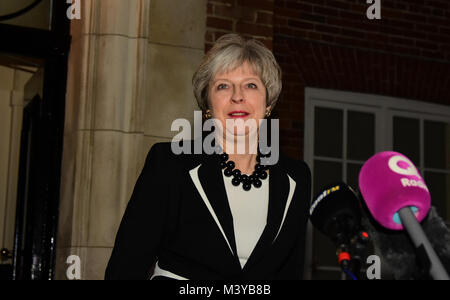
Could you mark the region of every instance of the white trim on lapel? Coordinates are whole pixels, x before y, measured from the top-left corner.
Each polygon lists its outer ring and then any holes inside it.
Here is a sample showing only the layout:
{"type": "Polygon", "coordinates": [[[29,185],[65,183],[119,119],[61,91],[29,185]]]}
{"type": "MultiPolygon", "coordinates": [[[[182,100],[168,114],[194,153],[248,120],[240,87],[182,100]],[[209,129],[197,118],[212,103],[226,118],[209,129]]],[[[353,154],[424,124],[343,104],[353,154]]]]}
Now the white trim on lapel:
{"type": "Polygon", "coordinates": [[[208,199],[205,193],[198,176],[198,170],[201,165],[200,163],[200,165],[193,169],[189,171],[191,178],[201,197],[208,209],[211,215],[215,221],[220,230],[230,249],[234,257],[234,253],[230,244],[220,223],[208,199]]]}
{"type": "Polygon", "coordinates": [[[151,277],[150,280],[157,276],[162,276],[178,280],[190,280],[186,278],[175,274],[169,271],[163,269],[159,267],[158,261],[157,261],[154,269],[154,273],[151,277]]]}
{"type": "Polygon", "coordinates": [[[283,225],[289,208],[291,203],[296,185],[296,182],[288,175],[287,175],[288,177],[290,186],[289,191],[288,198],[286,203],[284,212],[281,224],[279,229],[272,243],[273,244],[278,236],[281,230],[283,225]]]}

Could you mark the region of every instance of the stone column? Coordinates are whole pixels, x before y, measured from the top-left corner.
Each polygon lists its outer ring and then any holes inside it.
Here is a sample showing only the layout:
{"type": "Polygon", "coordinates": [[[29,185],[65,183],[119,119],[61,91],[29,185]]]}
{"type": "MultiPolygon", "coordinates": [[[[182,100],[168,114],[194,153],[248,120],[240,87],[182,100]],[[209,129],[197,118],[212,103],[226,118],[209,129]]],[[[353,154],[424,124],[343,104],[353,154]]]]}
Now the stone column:
{"type": "Polygon", "coordinates": [[[168,141],[178,132],[171,132],[171,123],[178,118],[183,118],[189,120],[193,128],[194,110],[199,110],[194,97],[191,80],[204,55],[204,49],[206,26],[206,0],[150,0],[150,15],[149,30],[146,96],[146,103],[144,115],[144,143],[145,155],[155,142],[168,141]]]}
{"type": "Polygon", "coordinates": [[[142,168],[148,149],[156,142],[169,140],[177,133],[170,132],[170,125],[175,118],[183,117],[193,121],[193,111],[196,107],[191,86],[191,77],[203,54],[206,7],[206,0],[128,0],[86,0],[81,3],[82,9],[81,20],[72,22],[72,48],[70,53],[62,175],[59,225],[57,245],[56,279],[66,279],[67,260],[68,255],[80,256],[81,279],[102,279],[113,246],[116,233],[136,180],[142,168]]]}

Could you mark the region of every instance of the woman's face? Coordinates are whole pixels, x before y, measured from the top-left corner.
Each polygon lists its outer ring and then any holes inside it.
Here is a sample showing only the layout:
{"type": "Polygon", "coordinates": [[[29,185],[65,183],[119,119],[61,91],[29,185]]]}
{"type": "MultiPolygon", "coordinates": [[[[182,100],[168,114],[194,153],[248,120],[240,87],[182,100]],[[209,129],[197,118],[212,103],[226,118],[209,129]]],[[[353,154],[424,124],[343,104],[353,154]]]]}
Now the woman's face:
{"type": "Polygon", "coordinates": [[[236,120],[240,119],[244,121],[251,119],[255,120],[258,128],[259,126],[259,121],[265,117],[266,109],[266,89],[258,75],[253,70],[250,63],[246,62],[234,70],[227,73],[218,74],[214,77],[209,86],[210,105],[212,117],[220,121],[225,130],[235,136],[249,135],[249,127],[239,128],[234,130],[226,127],[226,119],[236,120]]]}

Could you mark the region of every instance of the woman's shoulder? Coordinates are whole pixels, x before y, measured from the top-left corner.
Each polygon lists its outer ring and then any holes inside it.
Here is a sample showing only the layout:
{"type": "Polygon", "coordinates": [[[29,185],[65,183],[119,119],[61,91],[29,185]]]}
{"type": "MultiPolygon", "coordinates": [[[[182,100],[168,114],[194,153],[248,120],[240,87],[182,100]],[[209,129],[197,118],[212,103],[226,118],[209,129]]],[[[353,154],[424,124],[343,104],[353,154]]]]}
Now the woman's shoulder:
{"type": "Polygon", "coordinates": [[[201,155],[192,154],[193,146],[193,142],[189,140],[185,141],[179,142],[158,142],[152,145],[148,153],[147,158],[147,162],[150,160],[157,160],[173,166],[183,167],[184,166],[189,167],[199,163],[201,159],[201,155]]]}
{"type": "Polygon", "coordinates": [[[280,164],[294,180],[297,179],[302,179],[307,181],[307,182],[311,181],[311,172],[309,167],[305,161],[301,160],[295,159],[280,153],[280,157],[279,162],[280,164]]]}

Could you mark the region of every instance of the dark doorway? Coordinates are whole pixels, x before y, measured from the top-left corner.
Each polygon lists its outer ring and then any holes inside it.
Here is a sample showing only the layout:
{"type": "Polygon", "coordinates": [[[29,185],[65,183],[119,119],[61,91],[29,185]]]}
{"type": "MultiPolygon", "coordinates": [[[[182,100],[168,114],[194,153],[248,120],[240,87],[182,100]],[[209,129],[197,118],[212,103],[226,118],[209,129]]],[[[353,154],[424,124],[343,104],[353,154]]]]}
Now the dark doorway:
{"type": "MultiPolygon", "coordinates": [[[[4,24],[0,11],[0,37],[0,65],[9,66],[16,64],[20,67],[24,64],[19,62],[39,62],[39,71],[32,77],[39,77],[38,85],[27,85],[25,92],[29,98],[25,103],[23,111],[22,131],[20,139],[20,154],[18,172],[13,249],[5,250],[0,270],[1,279],[28,280],[48,280],[54,278],[56,240],[58,216],[65,106],[68,55],[70,47],[70,22],[65,13],[70,4],[63,1],[42,1],[50,3],[49,24],[48,29],[27,27],[19,25],[4,24]]],[[[10,13],[14,18],[20,16],[10,13]]],[[[24,13],[32,12],[32,8],[24,13]]],[[[16,0],[2,0],[7,2],[16,0]]]]}

